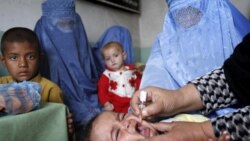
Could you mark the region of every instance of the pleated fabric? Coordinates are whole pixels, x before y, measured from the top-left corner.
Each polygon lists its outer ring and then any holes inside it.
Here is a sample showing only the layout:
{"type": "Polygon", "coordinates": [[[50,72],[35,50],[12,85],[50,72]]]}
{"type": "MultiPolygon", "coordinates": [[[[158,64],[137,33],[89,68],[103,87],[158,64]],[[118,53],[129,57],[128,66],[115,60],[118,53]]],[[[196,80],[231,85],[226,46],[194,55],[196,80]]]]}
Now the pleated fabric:
{"type": "Polygon", "coordinates": [[[222,66],[224,60],[228,58],[236,46],[250,30],[250,22],[227,0],[166,0],[169,9],[166,14],[163,27],[163,31],[158,35],[152,47],[151,52],[144,71],[141,85],[141,89],[147,86],[155,86],[170,89],[176,89],[182,86],[192,79],[199,77],[216,68],[222,66]]]}
{"type": "Polygon", "coordinates": [[[46,61],[42,62],[41,70],[41,74],[54,82],[59,85],[62,90],[64,94],[64,101],[73,115],[73,119],[76,126],[84,124],[101,111],[97,96],[97,85],[98,75],[93,58],[91,49],[88,43],[88,39],[85,31],[84,26],[80,17],[75,10],[75,0],[47,0],[42,3],[42,16],[37,22],[35,27],[35,31],[40,39],[42,50],[45,56],[46,61]]]}

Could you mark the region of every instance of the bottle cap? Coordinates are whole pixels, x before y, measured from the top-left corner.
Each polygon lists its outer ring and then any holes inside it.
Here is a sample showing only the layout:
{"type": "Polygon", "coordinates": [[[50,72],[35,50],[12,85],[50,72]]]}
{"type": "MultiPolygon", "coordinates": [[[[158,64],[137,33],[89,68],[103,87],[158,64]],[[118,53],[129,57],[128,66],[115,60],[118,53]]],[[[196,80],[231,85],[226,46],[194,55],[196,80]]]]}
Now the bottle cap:
{"type": "Polygon", "coordinates": [[[142,102],[146,102],[147,92],[145,91],[141,91],[140,94],[140,101],[142,102]]]}

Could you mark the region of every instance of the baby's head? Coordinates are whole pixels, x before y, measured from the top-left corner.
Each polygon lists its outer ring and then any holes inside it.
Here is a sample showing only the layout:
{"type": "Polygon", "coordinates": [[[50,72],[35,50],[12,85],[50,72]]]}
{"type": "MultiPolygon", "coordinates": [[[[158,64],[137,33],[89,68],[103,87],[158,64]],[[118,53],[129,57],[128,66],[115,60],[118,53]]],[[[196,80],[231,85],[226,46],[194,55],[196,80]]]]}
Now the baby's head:
{"type": "Polygon", "coordinates": [[[19,82],[32,79],[38,73],[40,56],[41,55],[41,51],[38,38],[35,32],[27,28],[21,27],[17,27],[7,30],[3,35],[1,41],[1,54],[2,52],[1,60],[6,67],[9,73],[13,78],[15,81],[19,82]]]}
{"type": "Polygon", "coordinates": [[[106,44],[101,50],[105,65],[110,69],[115,71],[118,70],[122,69],[124,65],[124,61],[126,58],[126,54],[123,49],[122,45],[118,42],[110,42],[106,44]]]}
{"type": "Polygon", "coordinates": [[[85,127],[83,131],[83,135],[84,141],[130,141],[148,138],[154,136],[158,134],[151,125],[151,124],[145,121],[140,122],[139,118],[131,114],[120,113],[110,112],[106,111],[93,118],[85,127]]]}

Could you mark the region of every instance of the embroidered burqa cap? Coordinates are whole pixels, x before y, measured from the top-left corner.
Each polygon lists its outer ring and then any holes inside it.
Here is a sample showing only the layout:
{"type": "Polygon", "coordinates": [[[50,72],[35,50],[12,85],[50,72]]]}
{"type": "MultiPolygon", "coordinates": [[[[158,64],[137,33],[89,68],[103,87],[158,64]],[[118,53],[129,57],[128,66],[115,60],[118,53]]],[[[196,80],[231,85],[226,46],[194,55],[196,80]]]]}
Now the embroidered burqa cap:
{"type": "Polygon", "coordinates": [[[155,86],[168,89],[176,89],[184,85],[189,81],[197,77],[199,77],[216,68],[222,66],[224,60],[228,58],[236,46],[250,30],[250,22],[227,0],[166,0],[168,6],[168,10],[164,19],[163,30],[157,37],[151,50],[150,56],[146,64],[142,79],[141,88],[148,86],[155,86]]]}
{"type": "MultiPolygon", "coordinates": [[[[250,22],[227,0],[165,0],[168,4],[168,10],[165,17],[163,27],[163,31],[159,34],[154,43],[142,77],[141,88],[148,86],[155,86],[167,89],[177,89],[185,84],[189,81],[201,76],[217,68],[222,66],[224,61],[230,56],[237,45],[250,30],[250,22]]],[[[230,109],[226,110],[223,109],[215,112],[219,115],[222,113],[230,112],[230,109]]]]}

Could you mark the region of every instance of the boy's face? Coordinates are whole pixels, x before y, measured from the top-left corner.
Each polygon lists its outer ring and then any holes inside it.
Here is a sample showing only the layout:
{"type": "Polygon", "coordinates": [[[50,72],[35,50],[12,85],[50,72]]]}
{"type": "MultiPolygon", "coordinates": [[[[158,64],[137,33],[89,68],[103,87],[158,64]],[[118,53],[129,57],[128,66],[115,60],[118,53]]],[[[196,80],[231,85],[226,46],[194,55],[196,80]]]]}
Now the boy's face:
{"type": "Polygon", "coordinates": [[[98,116],[96,120],[93,122],[93,126],[90,138],[91,140],[106,141],[130,141],[148,138],[157,135],[157,132],[152,127],[150,123],[144,121],[140,122],[140,119],[139,119],[131,114],[118,113],[112,112],[104,112],[99,116],[98,116]]]}
{"type": "Polygon", "coordinates": [[[4,53],[1,59],[2,61],[5,65],[9,73],[13,78],[15,81],[20,82],[25,80],[29,80],[33,78],[38,73],[39,65],[40,53],[39,55],[38,49],[31,44],[27,42],[15,42],[11,43],[7,42],[6,45],[4,52],[4,53]]]}
{"type": "Polygon", "coordinates": [[[110,69],[115,71],[120,70],[122,69],[124,64],[124,60],[126,56],[126,53],[122,51],[122,50],[117,47],[113,47],[114,46],[118,46],[116,44],[112,44],[110,45],[113,46],[108,48],[103,50],[104,61],[106,66],[110,69]]]}

